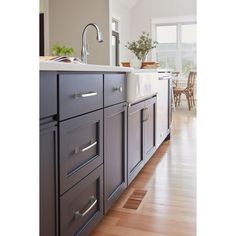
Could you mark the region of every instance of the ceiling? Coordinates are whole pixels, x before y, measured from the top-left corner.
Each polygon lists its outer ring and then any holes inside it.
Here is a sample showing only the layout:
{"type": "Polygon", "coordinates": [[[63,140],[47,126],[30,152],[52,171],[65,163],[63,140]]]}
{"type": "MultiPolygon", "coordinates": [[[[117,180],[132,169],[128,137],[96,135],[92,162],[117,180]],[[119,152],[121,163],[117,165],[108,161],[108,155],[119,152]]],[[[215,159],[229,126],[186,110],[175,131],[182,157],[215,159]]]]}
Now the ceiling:
{"type": "Polygon", "coordinates": [[[134,7],[139,0],[120,0],[124,5],[131,9],[134,7]]]}

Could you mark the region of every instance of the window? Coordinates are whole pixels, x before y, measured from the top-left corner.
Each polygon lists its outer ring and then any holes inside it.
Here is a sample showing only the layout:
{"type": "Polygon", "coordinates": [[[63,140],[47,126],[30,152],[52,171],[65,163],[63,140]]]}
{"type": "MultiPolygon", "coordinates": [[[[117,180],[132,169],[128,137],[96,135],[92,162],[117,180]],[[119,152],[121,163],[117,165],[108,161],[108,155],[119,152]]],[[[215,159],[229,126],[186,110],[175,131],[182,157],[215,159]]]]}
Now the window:
{"type": "Polygon", "coordinates": [[[187,77],[190,71],[196,69],[196,23],[177,23],[175,24],[156,25],[156,39],[159,44],[156,50],[156,60],[160,63],[162,68],[171,68],[181,73],[181,75],[187,77]]]}
{"type": "Polygon", "coordinates": [[[163,67],[168,68],[172,68],[176,70],[177,54],[177,36],[176,32],[177,30],[177,26],[175,25],[170,25],[166,26],[157,26],[157,40],[159,44],[157,48],[158,52],[157,53],[157,60],[163,67]]]}
{"type": "Polygon", "coordinates": [[[112,65],[115,66],[119,66],[119,21],[117,21],[117,20],[113,18],[112,21],[112,65]]]}

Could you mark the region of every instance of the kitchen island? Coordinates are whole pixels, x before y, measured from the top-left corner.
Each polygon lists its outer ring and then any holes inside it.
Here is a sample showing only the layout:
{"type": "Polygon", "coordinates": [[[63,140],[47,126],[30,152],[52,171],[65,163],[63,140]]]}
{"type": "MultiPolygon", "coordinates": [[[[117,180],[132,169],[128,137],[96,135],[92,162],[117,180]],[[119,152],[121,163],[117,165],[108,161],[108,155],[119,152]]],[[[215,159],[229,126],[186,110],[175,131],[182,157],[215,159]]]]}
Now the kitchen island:
{"type": "Polygon", "coordinates": [[[164,140],[170,137],[171,117],[170,84],[170,72],[166,70],[144,70],[148,73],[150,78],[140,77],[140,83],[130,83],[134,74],[139,74],[143,72],[124,67],[117,67],[72,63],[50,62],[40,62],[40,236],[72,236],[87,235],[109,210],[122,193],[132,181],[164,140]],[[155,84],[154,92],[151,83],[155,84]],[[142,97],[136,97],[142,92],[142,97]]]}

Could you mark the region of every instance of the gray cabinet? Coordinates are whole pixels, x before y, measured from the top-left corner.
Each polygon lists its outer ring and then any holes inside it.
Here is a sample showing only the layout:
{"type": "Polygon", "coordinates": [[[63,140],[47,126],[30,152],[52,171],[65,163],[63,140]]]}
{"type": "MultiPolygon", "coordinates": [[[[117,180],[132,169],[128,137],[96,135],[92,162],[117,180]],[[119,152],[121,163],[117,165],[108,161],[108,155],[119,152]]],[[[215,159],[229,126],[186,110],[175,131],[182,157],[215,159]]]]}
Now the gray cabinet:
{"type": "Polygon", "coordinates": [[[40,126],[40,236],[57,236],[57,176],[57,168],[55,168],[57,165],[57,131],[56,122],[49,122],[51,123],[44,124],[40,126]]]}
{"type": "Polygon", "coordinates": [[[128,109],[128,183],[129,185],[143,167],[146,162],[151,158],[156,149],[156,129],[155,125],[156,117],[156,102],[157,98],[155,97],[149,99],[136,104],[132,105],[128,109]]]}
{"type": "Polygon", "coordinates": [[[126,103],[122,103],[117,105],[109,107],[104,110],[104,212],[106,213],[121,194],[127,185],[127,155],[126,151],[127,135],[127,108],[126,103]]]}

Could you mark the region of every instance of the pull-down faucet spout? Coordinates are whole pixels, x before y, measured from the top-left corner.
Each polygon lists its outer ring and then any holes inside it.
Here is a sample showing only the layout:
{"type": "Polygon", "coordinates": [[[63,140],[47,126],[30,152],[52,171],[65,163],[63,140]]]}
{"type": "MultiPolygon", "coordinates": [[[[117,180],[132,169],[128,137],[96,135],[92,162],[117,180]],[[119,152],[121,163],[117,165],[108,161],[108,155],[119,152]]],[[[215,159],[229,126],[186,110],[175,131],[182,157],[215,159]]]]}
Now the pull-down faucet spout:
{"type": "Polygon", "coordinates": [[[103,38],[102,33],[97,25],[98,24],[93,23],[89,23],[88,26],[87,24],[83,30],[82,37],[82,41],[81,58],[82,62],[87,64],[87,58],[89,54],[87,44],[87,30],[89,26],[93,26],[96,30],[97,34],[97,40],[100,44],[101,43],[103,42],[103,38]]]}

